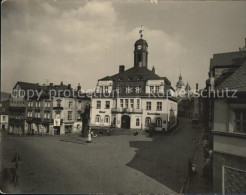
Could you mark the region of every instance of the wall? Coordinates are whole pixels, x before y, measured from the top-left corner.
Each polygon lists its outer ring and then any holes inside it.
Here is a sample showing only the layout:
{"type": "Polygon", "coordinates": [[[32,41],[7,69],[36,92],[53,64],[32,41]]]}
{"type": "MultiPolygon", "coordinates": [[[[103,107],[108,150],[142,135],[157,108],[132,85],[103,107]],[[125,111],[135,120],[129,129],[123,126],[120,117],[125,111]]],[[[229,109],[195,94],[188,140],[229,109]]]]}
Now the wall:
{"type": "Polygon", "coordinates": [[[114,104],[114,102],[112,98],[103,98],[105,99],[99,98],[93,98],[91,101],[91,108],[90,125],[93,126],[98,126],[107,127],[111,126],[112,122],[112,117],[111,110],[114,104]],[[107,114],[110,118],[110,122],[109,123],[105,123],[105,117],[107,114]],[[110,101],[110,108],[108,109],[105,108],[106,101],[110,101]],[[96,123],[96,116],[99,115],[101,119],[100,123],[96,123]],[[97,101],[101,101],[101,108],[99,109],[97,109],[97,101]]]}
{"type": "Polygon", "coordinates": [[[228,124],[229,118],[229,107],[225,100],[221,99],[216,99],[214,102],[214,130],[219,131],[227,132],[229,128],[229,122],[228,124]]]}

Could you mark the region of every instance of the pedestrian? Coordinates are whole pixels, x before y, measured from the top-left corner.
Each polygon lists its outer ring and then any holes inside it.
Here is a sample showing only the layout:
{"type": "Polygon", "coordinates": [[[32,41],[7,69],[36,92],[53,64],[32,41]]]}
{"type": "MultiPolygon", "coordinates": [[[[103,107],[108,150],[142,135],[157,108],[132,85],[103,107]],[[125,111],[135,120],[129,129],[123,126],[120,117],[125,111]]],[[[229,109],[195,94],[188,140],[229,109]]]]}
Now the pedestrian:
{"type": "Polygon", "coordinates": [[[92,136],[91,132],[91,128],[89,128],[88,134],[87,143],[91,143],[92,136]]]}

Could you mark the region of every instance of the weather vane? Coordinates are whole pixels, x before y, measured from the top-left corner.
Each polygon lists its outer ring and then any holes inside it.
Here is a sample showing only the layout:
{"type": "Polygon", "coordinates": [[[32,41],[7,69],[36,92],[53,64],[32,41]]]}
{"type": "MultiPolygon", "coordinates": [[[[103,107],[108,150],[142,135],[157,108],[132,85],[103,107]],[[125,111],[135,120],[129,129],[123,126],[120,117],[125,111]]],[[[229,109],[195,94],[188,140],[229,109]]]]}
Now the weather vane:
{"type": "Polygon", "coordinates": [[[143,25],[141,25],[141,29],[139,31],[140,36],[141,40],[143,36],[143,34],[142,34],[144,30],[142,29],[143,25]]]}

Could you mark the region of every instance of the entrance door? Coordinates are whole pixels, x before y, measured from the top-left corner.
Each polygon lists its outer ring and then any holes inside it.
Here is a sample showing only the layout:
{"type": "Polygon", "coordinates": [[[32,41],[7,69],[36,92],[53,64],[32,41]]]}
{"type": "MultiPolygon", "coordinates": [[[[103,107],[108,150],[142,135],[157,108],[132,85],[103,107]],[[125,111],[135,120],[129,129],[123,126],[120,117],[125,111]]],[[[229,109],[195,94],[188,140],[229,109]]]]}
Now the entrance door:
{"type": "Polygon", "coordinates": [[[121,119],[121,128],[128,129],[130,129],[130,117],[127,115],[123,115],[121,119]]]}

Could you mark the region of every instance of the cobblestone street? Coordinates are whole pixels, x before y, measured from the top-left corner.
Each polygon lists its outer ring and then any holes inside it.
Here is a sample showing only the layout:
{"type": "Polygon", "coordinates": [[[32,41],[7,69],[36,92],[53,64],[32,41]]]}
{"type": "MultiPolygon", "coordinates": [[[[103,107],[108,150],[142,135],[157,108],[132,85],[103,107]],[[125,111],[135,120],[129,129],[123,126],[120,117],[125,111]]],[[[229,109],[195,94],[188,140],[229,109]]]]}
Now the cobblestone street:
{"type": "Polygon", "coordinates": [[[188,158],[193,155],[195,146],[194,140],[199,140],[200,134],[200,130],[191,128],[191,123],[189,119],[182,118],[180,121],[180,128],[171,135],[155,135],[152,137],[141,133],[137,136],[129,135],[106,136],[95,138],[91,144],[86,143],[86,139],[77,134],[69,134],[62,136],[49,136],[3,137],[2,140],[1,156],[2,160],[2,169],[1,173],[10,178],[13,171],[14,165],[11,161],[16,153],[20,155],[21,161],[17,170],[18,180],[16,187],[11,183],[11,179],[5,179],[5,184],[1,183],[2,191],[16,193],[20,192],[25,193],[82,193],[93,193],[97,192],[108,193],[179,193],[187,175],[187,168],[188,158]]]}

